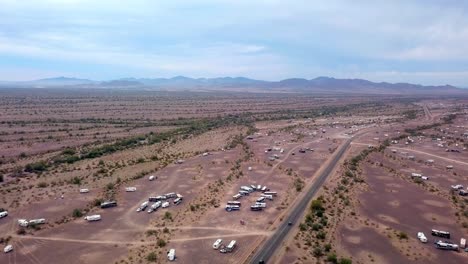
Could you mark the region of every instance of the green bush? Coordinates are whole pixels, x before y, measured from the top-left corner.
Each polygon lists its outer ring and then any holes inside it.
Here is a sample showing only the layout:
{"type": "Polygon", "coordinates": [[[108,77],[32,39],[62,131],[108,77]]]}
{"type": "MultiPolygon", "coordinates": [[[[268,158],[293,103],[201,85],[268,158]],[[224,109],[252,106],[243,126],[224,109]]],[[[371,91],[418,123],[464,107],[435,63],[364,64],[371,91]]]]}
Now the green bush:
{"type": "Polygon", "coordinates": [[[150,252],[152,253],[149,253],[146,259],[150,262],[156,262],[157,260],[157,254],[154,252],[150,252]]]}
{"type": "Polygon", "coordinates": [[[339,261],[339,264],[352,264],[352,260],[350,259],[345,258],[341,258],[339,261]]]}
{"type": "Polygon", "coordinates": [[[164,240],[160,238],[159,240],[158,238],[157,244],[158,246],[162,248],[162,247],[166,246],[166,244],[165,240],[164,240]]]}
{"type": "Polygon", "coordinates": [[[83,216],[83,214],[80,209],[74,209],[72,213],[72,215],[74,218],[78,218],[83,216]]]}
{"type": "Polygon", "coordinates": [[[329,255],[328,253],[327,260],[327,261],[333,263],[333,264],[337,264],[338,263],[338,259],[335,253],[330,253],[329,255]]]}

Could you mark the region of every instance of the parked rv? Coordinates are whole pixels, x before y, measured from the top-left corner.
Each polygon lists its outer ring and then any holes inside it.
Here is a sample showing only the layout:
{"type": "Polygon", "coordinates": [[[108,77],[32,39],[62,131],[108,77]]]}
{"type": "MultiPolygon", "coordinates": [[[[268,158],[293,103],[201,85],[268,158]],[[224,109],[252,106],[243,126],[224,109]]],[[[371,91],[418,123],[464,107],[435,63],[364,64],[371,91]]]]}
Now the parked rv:
{"type": "Polygon", "coordinates": [[[243,196],[241,194],[237,194],[233,196],[233,199],[237,200],[238,199],[243,196]]]}
{"type": "Polygon", "coordinates": [[[162,203],[161,207],[164,208],[166,208],[170,206],[170,203],[169,202],[166,202],[162,203]]]}
{"type": "Polygon", "coordinates": [[[91,216],[86,216],[84,219],[88,221],[88,222],[97,221],[101,220],[101,216],[99,215],[89,215],[91,216]]]}
{"type": "Polygon", "coordinates": [[[256,202],[263,202],[265,199],[265,197],[261,197],[257,199],[256,202]]]}
{"type": "Polygon", "coordinates": [[[39,218],[41,219],[35,219],[29,220],[29,225],[45,224],[46,222],[47,221],[43,218],[39,218]]]}
{"type": "Polygon", "coordinates": [[[175,249],[170,249],[168,252],[167,256],[169,261],[174,261],[176,257],[175,253],[175,249]]]}
{"type": "Polygon", "coordinates": [[[167,198],[176,198],[177,197],[176,193],[172,192],[167,194],[164,196],[167,198]]]}
{"type": "Polygon", "coordinates": [[[250,194],[248,193],[250,192],[241,190],[240,192],[239,190],[239,194],[243,196],[247,196],[250,194]]]}
{"type": "Polygon", "coordinates": [[[115,201],[106,201],[102,203],[101,204],[100,206],[102,209],[107,208],[115,207],[117,206],[117,202],[115,201]]]}
{"type": "Polygon", "coordinates": [[[448,241],[437,241],[436,243],[435,241],[436,248],[446,250],[451,250],[458,251],[459,248],[458,245],[452,243],[448,241]]]}
{"type": "Polygon", "coordinates": [[[155,203],[151,205],[150,209],[148,209],[147,213],[148,211],[148,213],[152,213],[152,212],[157,210],[160,206],[161,208],[162,202],[160,201],[159,201],[155,202],[155,203]]]}
{"type": "Polygon", "coordinates": [[[5,217],[8,216],[8,212],[7,211],[3,211],[1,212],[0,213],[0,219],[5,217]]]}
{"type": "Polygon", "coordinates": [[[277,196],[277,192],[269,191],[264,192],[265,195],[268,195],[277,196]]]}
{"type": "Polygon", "coordinates": [[[11,245],[7,245],[4,249],[4,253],[8,253],[12,251],[13,251],[13,246],[11,245]]]}
{"type": "Polygon", "coordinates": [[[23,227],[27,227],[29,223],[26,219],[19,219],[18,222],[19,225],[23,227]]]}
{"type": "Polygon", "coordinates": [[[263,210],[263,207],[257,205],[253,205],[250,207],[252,211],[259,211],[263,210]]]}
{"type": "Polygon", "coordinates": [[[149,176],[148,180],[149,178],[149,181],[151,181],[155,180],[156,177],[153,175],[149,176]]]}
{"type": "Polygon", "coordinates": [[[230,205],[234,205],[241,206],[241,202],[237,201],[228,201],[227,204],[230,205]]]}
{"type": "Polygon", "coordinates": [[[136,187],[126,187],[125,190],[127,192],[135,192],[136,191],[136,187]]]}
{"type": "Polygon", "coordinates": [[[181,203],[182,202],[182,198],[178,197],[180,198],[177,198],[174,200],[174,204],[177,205],[181,203]]]}
{"type": "Polygon", "coordinates": [[[432,229],[431,234],[434,236],[441,237],[445,238],[450,239],[450,233],[446,231],[443,231],[432,229]]]}
{"type": "Polygon", "coordinates": [[[89,189],[83,188],[84,189],[80,189],[79,192],[82,193],[89,193],[89,189]]]}
{"type": "Polygon", "coordinates": [[[260,207],[265,208],[267,207],[266,204],[267,203],[256,202],[255,205],[260,207]]]}
{"type": "Polygon", "coordinates": [[[214,242],[213,247],[213,249],[219,249],[219,248],[222,244],[223,239],[222,241],[222,239],[218,239],[214,242]]]}
{"type": "Polygon", "coordinates": [[[225,210],[229,212],[231,211],[240,210],[240,206],[234,205],[226,205],[225,210]]]}
{"type": "Polygon", "coordinates": [[[418,239],[423,243],[427,243],[427,239],[423,232],[418,232],[417,235],[418,239]]]}
{"type": "Polygon", "coordinates": [[[273,196],[272,195],[262,194],[261,196],[267,199],[272,200],[273,200],[273,196]]]}
{"type": "Polygon", "coordinates": [[[144,202],[138,207],[137,212],[144,211],[147,207],[149,203],[150,202],[146,201],[144,202]]]}
{"type": "Polygon", "coordinates": [[[234,240],[232,240],[226,247],[220,250],[221,253],[228,253],[233,251],[236,245],[236,241],[234,240]]]}

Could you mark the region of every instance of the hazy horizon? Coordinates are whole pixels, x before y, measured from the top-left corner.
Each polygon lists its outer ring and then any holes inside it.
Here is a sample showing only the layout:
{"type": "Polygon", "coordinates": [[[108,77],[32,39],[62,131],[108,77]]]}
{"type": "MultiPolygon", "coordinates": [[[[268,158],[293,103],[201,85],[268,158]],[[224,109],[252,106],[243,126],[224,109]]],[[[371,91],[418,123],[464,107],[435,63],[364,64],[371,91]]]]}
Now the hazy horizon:
{"type": "Polygon", "coordinates": [[[313,4],[308,1],[290,1],[286,3],[279,1],[215,1],[211,0],[181,1],[134,1],[125,3],[112,1],[68,0],[22,1],[0,0],[2,21],[0,27],[0,80],[11,81],[24,81],[63,76],[104,81],[129,77],[142,78],[169,78],[180,75],[195,78],[238,76],[261,80],[274,81],[290,78],[312,79],[319,76],[369,80],[375,82],[402,82],[426,85],[441,85],[448,84],[460,87],[468,87],[468,60],[465,43],[468,38],[468,5],[454,1],[391,1],[353,2],[335,0],[313,4]]]}

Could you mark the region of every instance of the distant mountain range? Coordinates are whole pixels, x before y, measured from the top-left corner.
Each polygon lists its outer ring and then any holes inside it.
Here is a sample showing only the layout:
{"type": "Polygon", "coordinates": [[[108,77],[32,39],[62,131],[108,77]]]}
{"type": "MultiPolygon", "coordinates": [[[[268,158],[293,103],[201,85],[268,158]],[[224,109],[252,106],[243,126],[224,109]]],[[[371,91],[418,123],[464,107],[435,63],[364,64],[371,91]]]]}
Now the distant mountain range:
{"type": "Polygon", "coordinates": [[[335,94],[384,94],[397,95],[420,94],[438,94],[442,95],[451,94],[468,94],[468,90],[449,85],[437,86],[427,86],[405,83],[372,82],[367,80],[359,79],[339,79],[328,77],[320,77],[313,79],[292,78],[274,82],[270,81],[255,80],[243,77],[193,78],[181,76],[170,78],[124,78],[116,80],[102,81],[64,77],[50,78],[31,81],[15,82],[0,82],[0,87],[46,88],[104,88],[135,89],[177,91],[226,91],[249,92],[281,92],[304,93],[335,94]]]}

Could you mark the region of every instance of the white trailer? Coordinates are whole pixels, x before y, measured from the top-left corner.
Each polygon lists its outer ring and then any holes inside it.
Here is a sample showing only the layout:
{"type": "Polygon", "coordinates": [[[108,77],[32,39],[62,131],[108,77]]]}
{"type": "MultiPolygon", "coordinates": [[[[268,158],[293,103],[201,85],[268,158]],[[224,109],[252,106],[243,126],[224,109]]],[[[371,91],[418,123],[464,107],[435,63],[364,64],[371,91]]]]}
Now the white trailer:
{"type": "Polygon", "coordinates": [[[227,203],[228,205],[232,205],[241,206],[241,202],[239,201],[228,201],[227,203]]]}
{"type": "Polygon", "coordinates": [[[250,193],[254,191],[254,189],[250,187],[246,186],[241,186],[240,189],[242,190],[250,193]]]}
{"type": "Polygon", "coordinates": [[[258,202],[256,202],[255,205],[259,207],[266,208],[266,206],[267,208],[266,203],[262,202],[264,203],[258,202]]]}
{"type": "Polygon", "coordinates": [[[448,169],[452,169],[455,167],[452,165],[447,165],[446,168],[448,169]]]}
{"type": "Polygon", "coordinates": [[[263,202],[265,199],[265,197],[261,197],[257,199],[256,202],[263,202]]]}
{"type": "Polygon", "coordinates": [[[460,248],[461,248],[465,249],[466,247],[466,239],[465,238],[461,238],[460,241],[460,248]]]}
{"type": "Polygon", "coordinates": [[[8,212],[7,211],[3,211],[1,212],[0,213],[0,219],[5,217],[8,216],[8,212]]]}
{"type": "Polygon", "coordinates": [[[174,261],[176,257],[175,253],[175,249],[170,249],[167,255],[169,261],[174,261]]]}
{"type": "Polygon", "coordinates": [[[85,193],[89,193],[89,189],[85,188],[81,189],[78,191],[82,194],[85,193]]]}
{"type": "Polygon", "coordinates": [[[149,178],[149,181],[151,181],[155,180],[156,177],[153,175],[149,176],[148,180],[149,178]]]}
{"type": "Polygon", "coordinates": [[[172,192],[170,193],[165,194],[166,197],[169,198],[176,198],[177,197],[176,193],[172,192]]]}
{"type": "Polygon", "coordinates": [[[272,200],[273,200],[273,195],[262,194],[261,196],[267,199],[272,200]]]}
{"type": "Polygon", "coordinates": [[[213,249],[217,250],[222,245],[222,241],[224,240],[220,239],[217,239],[213,244],[213,249]]]}
{"type": "Polygon", "coordinates": [[[233,251],[236,245],[236,241],[234,240],[232,240],[226,247],[220,250],[222,253],[226,253],[231,252],[233,251]]]}
{"type": "Polygon", "coordinates": [[[243,196],[241,194],[237,194],[233,196],[233,199],[237,200],[238,199],[243,196]]]}
{"type": "Polygon", "coordinates": [[[225,210],[229,212],[237,210],[240,210],[240,206],[234,205],[226,205],[225,210]]]}
{"type": "Polygon", "coordinates": [[[136,187],[126,187],[125,190],[127,192],[135,192],[137,190],[136,187]]]}
{"type": "Polygon", "coordinates": [[[277,192],[269,191],[264,192],[265,195],[268,195],[277,196],[277,192]]]}
{"type": "Polygon", "coordinates": [[[89,222],[102,220],[101,219],[101,215],[91,215],[89,216],[85,216],[87,217],[83,218],[89,222]]]}
{"type": "Polygon", "coordinates": [[[162,203],[161,207],[164,208],[166,208],[170,206],[170,203],[169,202],[166,202],[162,203]]]}
{"type": "Polygon", "coordinates": [[[147,207],[149,203],[150,202],[146,201],[144,202],[138,207],[137,212],[144,211],[147,207]]]}
{"type": "Polygon", "coordinates": [[[32,225],[41,224],[45,224],[46,222],[47,221],[43,218],[39,218],[41,219],[35,219],[29,220],[29,224],[34,224],[32,225]]]}
{"type": "Polygon", "coordinates": [[[151,213],[156,210],[160,207],[161,207],[162,203],[161,201],[158,201],[154,203],[147,212],[150,213],[151,213]]]}

